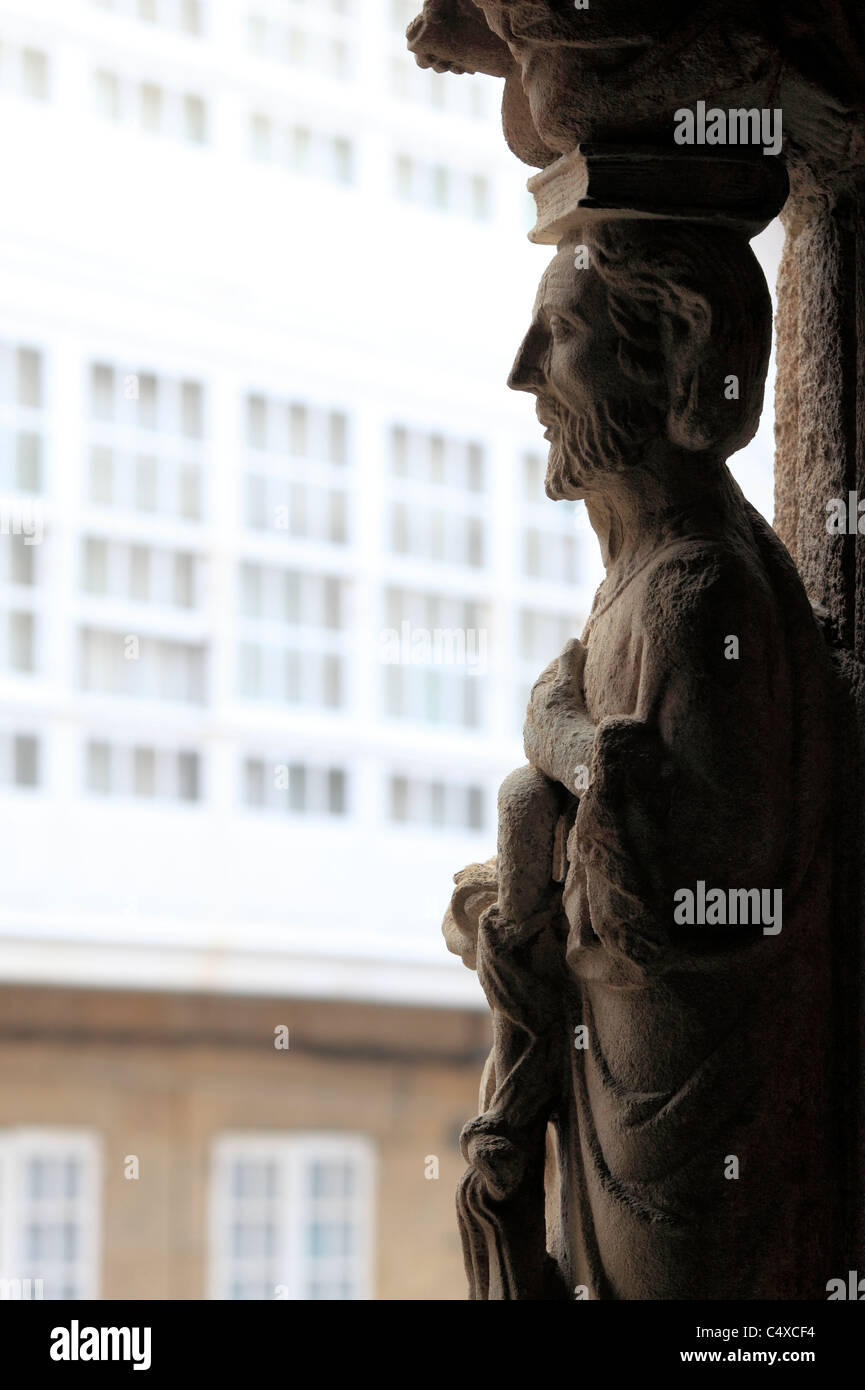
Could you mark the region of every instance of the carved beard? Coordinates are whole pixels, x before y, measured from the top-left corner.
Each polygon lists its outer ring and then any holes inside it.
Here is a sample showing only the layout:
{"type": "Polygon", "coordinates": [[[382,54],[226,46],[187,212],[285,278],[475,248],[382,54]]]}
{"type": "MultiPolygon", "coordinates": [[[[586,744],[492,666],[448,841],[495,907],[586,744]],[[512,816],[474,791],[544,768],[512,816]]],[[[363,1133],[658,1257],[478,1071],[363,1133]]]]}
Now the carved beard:
{"type": "Polygon", "coordinates": [[[550,446],[545,483],[546,495],[555,501],[582,497],[586,487],[597,486],[603,491],[603,477],[635,467],[646,444],[662,431],[665,413],[645,397],[600,399],[578,412],[556,403],[553,410],[558,430],[550,446]]]}

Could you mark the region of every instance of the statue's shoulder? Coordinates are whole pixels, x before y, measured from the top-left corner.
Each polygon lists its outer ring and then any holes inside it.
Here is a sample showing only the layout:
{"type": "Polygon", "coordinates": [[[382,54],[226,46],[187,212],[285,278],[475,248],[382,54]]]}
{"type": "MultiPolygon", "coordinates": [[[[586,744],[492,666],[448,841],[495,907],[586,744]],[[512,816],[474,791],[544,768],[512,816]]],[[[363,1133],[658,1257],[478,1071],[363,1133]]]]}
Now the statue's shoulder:
{"type": "Polygon", "coordinates": [[[731,632],[731,624],[738,623],[740,631],[771,628],[777,620],[777,605],[770,580],[757,549],[736,537],[728,539],[707,535],[688,535],[661,547],[648,568],[643,593],[641,624],[648,635],[668,645],[678,645],[679,640],[691,642],[701,630],[714,636],[720,626],[731,632]]]}
{"type": "Polygon", "coordinates": [[[656,594],[678,590],[697,598],[708,595],[727,585],[749,589],[768,589],[765,567],[756,547],[738,536],[725,537],[712,534],[693,533],[674,538],[658,547],[646,569],[646,588],[656,594]]]}

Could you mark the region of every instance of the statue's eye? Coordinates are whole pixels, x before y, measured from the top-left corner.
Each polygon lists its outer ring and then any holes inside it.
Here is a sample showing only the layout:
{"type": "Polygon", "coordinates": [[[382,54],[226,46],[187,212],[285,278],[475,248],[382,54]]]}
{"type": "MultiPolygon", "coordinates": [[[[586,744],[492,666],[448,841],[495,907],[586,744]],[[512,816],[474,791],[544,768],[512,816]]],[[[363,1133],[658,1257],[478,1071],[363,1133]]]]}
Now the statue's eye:
{"type": "Polygon", "coordinates": [[[567,334],[569,330],[569,325],[567,321],[557,314],[552,314],[549,318],[549,324],[551,331],[555,337],[561,337],[567,334]]]}

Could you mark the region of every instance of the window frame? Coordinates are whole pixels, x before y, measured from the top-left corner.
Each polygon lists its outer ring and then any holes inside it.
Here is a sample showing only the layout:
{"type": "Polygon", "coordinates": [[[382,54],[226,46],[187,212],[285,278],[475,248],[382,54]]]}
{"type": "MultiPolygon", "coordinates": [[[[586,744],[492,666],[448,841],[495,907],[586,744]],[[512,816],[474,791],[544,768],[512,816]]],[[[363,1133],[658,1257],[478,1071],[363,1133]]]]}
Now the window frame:
{"type": "Polygon", "coordinates": [[[75,1262],[76,1278],[80,1280],[80,1290],[73,1301],[97,1300],[101,1297],[102,1233],[102,1161],[101,1142],[95,1131],[76,1127],[44,1126],[0,1126],[0,1277],[7,1279],[31,1279],[31,1283],[44,1275],[24,1273],[31,1264],[25,1253],[25,1232],[33,1202],[25,1193],[26,1164],[33,1158],[79,1158],[82,1166],[82,1193],[68,1201],[81,1202],[83,1211],[77,1221],[82,1250],[75,1262]]]}
{"type": "Polygon", "coordinates": [[[354,1206],[354,1225],[357,1232],[357,1250],[343,1259],[353,1270],[354,1291],[349,1301],[369,1301],[373,1296],[373,1267],[375,1231],[376,1161],[374,1147],[369,1137],[356,1132],[284,1131],[225,1131],[212,1137],[208,1165],[208,1225],[207,1298],[212,1301],[236,1301],[227,1294],[237,1264],[228,1247],[232,1215],[229,1184],[232,1163],[245,1157],[276,1164],[282,1174],[283,1200],[287,1194],[286,1214],[277,1227],[275,1256],[257,1258],[286,1261],[284,1277],[274,1284],[273,1298],[307,1302],[314,1258],[302,1245],[309,1199],[303,1191],[303,1179],[313,1161],[351,1161],[357,1176],[357,1192],[346,1200],[354,1206]]]}

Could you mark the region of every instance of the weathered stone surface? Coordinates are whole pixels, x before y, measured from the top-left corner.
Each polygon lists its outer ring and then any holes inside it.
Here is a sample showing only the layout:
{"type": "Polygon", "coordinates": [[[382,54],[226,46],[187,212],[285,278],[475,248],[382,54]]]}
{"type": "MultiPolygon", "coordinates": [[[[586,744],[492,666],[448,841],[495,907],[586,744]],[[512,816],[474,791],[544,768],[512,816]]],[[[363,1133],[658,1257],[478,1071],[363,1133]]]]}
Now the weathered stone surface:
{"type": "Polygon", "coordinates": [[[641,147],[638,159],[629,146],[587,143],[558,158],[527,182],[538,208],[538,221],[528,236],[539,244],[557,244],[570,226],[610,218],[672,218],[736,228],[752,237],[769,225],[785,201],[789,187],[786,170],[780,159],[756,156],[748,149],[683,153],[679,146],[641,147]]]}
{"type": "Polygon", "coordinates": [[[478,1117],[463,1135],[470,1167],[458,1199],[473,1297],[552,1298],[583,1285],[593,1298],[819,1298],[835,1267],[837,1230],[830,1100],[822,1083],[832,1062],[831,995],[833,684],[828,654],[795,569],[776,537],[740,494],[723,461],[757,429],[769,346],[770,300],[747,241],[730,230],[621,220],[585,226],[566,237],[546,274],[509,384],[535,394],[550,443],[547,494],[584,499],[608,569],[585,630],[538,679],[524,730],[529,765],[505,781],[500,798],[497,902],[480,914],[475,931],[478,972],[493,1009],[496,1042],[478,1117]],[[683,925],[675,921],[676,892],[699,885],[780,893],[783,924],[683,925]],[[542,1169],[547,1122],[557,1136],[558,1228],[546,1252],[542,1169]],[[590,250],[590,269],[573,269],[578,235],[590,250]],[[564,885],[558,883],[557,831],[566,833],[564,885]],[[743,385],[739,399],[726,399],[723,380],[733,371],[743,385]]]}
{"type": "Polygon", "coordinates": [[[829,499],[865,495],[865,11],[841,0],[634,5],[624,0],[580,8],[554,0],[427,0],[407,38],[421,65],[504,76],[503,128],[512,150],[540,174],[538,240],[561,240],[510,382],[535,393],[551,445],[547,494],[584,498],[608,569],[585,632],[538,678],[524,733],[529,763],[502,786],[494,904],[490,863],[451,944],[475,961],[493,1010],[496,1043],[463,1149],[471,1165],[458,1199],[472,1297],[567,1297],[574,1282],[601,1298],[825,1298],[827,1283],[865,1260],[865,1041],[860,748],[865,724],[865,555],[856,526],[836,535],[825,524],[829,499]],[[724,459],[751,437],[759,414],[768,341],[768,300],[744,240],[760,219],[730,208],[721,162],[651,201],[642,177],[651,150],[672,150],[676,112],[697,104],[780,113],[790,187],[778,312],[776,519],[799,568],[731,482],[724,459]],[[783,930],[673,928],[671,896],[690,885],[781,891],[783,930]],[[634,159],[628,177],[584,181],[583,155],[612,144],[634,159]],[[571,258],[577,236],[592,249],[591,269],[578,271],[571,258]],[[571,1047],[570,1029],[585,1029],[585,1047],[571,1047]]]}
{"type": "Polygon", "coordinates": [[[806,161],[813,155],[839,169],[855,167],[862,160],[862,108],[865,89],[865,15],[857,4],[800,0],[778,7],[773,0],[728,0],[722,7],[711,0],[660,0],[650,5],[614,0],[581,8],[551,0],[427,0],[406,35],[420,65],[443,71],[481,71],[506,78],[503,105],[504,132],[511,148],[524,162],[541,167],[581,142],[596,139],[650,143],[654,135],[672,132],[674,110],[704,99],[719,107],[783,108],[788,144],[806,161]]]}

